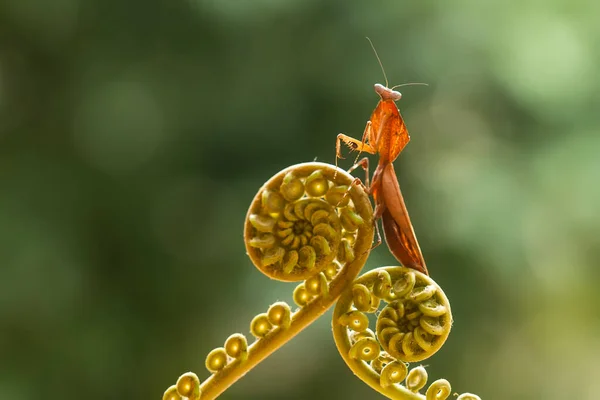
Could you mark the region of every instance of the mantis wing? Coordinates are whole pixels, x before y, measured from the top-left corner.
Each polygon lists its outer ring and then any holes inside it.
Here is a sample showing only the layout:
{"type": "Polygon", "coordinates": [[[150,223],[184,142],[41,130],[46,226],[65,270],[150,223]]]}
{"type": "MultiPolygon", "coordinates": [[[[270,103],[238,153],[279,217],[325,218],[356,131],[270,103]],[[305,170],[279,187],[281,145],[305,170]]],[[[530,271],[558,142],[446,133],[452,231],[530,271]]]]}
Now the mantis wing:
{"type": "Polygon", "coordinates": [[[405,266],[419,271],[428,274],[426,266],[408,214],[395,172],[392,164],[390,162],[385,168],[382,175],[381,192],[386,208],[382,215],[385,238],[389,248],[393,255],[405,266]]]}

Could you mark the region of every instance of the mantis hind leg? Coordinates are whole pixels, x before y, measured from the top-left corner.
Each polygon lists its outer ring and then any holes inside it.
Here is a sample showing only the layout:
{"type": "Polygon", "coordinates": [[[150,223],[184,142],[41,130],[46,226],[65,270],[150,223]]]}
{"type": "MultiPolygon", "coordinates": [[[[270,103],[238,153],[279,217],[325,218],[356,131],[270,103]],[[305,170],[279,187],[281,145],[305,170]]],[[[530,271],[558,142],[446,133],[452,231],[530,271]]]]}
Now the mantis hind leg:
{"type": "MultiPolygon", "coordinates": [[[[348,171],[348,174],[358,168],[362,168],[365,172],[365,184],[359,178],[355,178],[351,185],[360,185],[367,193],[372,194],[372,187],[370,187],[369,176],[369,159],[365,157],[359,161],[352,166],[348,171]]],[[[373,245],[371,249],[372,250],[377,247],[382,243],[382,239],[380,230],[379,225],[377,221],[381,216],[385,210],[385,204],[380,203],[376,205],[374,213],[374,223],[377,236],[376,240],[373,245]]],[[[350,187],[344,195],[340,201],[344,200],[350,193],[350,187]]]]}
{"type": "Polygon", "coordinates": [[[349,196],[352,185],[360,185],[366,192],[370,194],[369,179],[369,159],[365,157],[355,164],[346,172],[350,173],[356,169],[360,167],[365,171],[365,184],[358,178],[354,179],[351,185],[348,189],[344,194],[338,203],[338,204],[346,200],[347,196],[349,196]]]}
{"type": "Polygon", "coordinates": [[[371,251],[377,247],[382,244],[382,239],[380,231],[379,225],[377,222],[377,220],[374,220],[375,228],[377,236],[376,240],[372,246],[371,249],[371,251]]]}
{"type": "Polygon", "coordinates": [[[355,162],[353,166],[349,168],[347,172],[350,173],[356,169],[360,167],[361,168],[365,171],[365,185],[367,189],[367,192],[371,193],[370,192],[370,183],[369,164],[369,160],[366,156],[360,160],[361,161],[355,162]]]}

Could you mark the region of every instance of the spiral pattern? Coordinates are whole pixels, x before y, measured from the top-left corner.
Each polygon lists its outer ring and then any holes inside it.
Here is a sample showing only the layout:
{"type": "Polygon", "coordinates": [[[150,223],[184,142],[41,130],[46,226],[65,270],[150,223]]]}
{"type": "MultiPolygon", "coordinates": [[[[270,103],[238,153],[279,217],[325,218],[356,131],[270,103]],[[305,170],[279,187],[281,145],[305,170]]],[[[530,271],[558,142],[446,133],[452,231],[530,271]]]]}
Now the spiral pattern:
{"type": "MultiPolygon", "coordinates": [[[[342,294],[335,309],[332,324],[337,347],[349,367],[364,381],[383,394],[391,398],[412,398],[427,385],[427,371],[422,367],[416,367],[409,371],[405,363],[424,360],[432,355],[443,345],[449,334],[453,322],[449,302],[442,290],[430,277],[419,272],[405,267],[384,267],[370,271],[359,278],[342,294]],[[375,333],[370,329],[368,314],[377,314],[375,333]]],[[[438,380],[429,387],[426,394],[427,399],[446,399],[450,393],[450,384],[444,380],[438,380]]]]}
{"type": "Polygon", "coordinates": [[[323,164],[306,164],[301,168],[293,167],[275,176],[266,183],[257,194],[248,212],[245,227],[245,240],[247,252],[256,267],[269,277],[283,281],[300,281],[316,275],[329,267],[329,278],[331,279],[332,265],[336,259],[342,262],[351,261],[356,257],[353,250],[357,229],[364,224],[364,220],[356,210],[347,182],[342,182],[336,177],[342,177],[323,164]]]}
{"type": "MultiPolygon", "coordinates": [[[[389,297],[394,299],[384,307],[377,319],[376,328],[377,337],[385,351],[398,360],[409,362],[420,361],[429,357],[441,347],[447,338],[452,324],[449,303],[441,289],[429,278],[425,279],[423,274],[412,270],[401,273],[393,283],[389,297]]],[[[379,279],[388,280],[388,275],[381,275],[379,279]]]]}

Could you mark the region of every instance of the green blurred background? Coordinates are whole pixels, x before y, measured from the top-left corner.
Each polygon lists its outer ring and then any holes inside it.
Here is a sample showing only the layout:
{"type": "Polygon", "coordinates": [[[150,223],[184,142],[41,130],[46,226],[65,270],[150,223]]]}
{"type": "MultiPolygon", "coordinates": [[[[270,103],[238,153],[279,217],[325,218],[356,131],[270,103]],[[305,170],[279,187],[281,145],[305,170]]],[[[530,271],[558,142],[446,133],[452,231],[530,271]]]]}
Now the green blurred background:
{"type": "MultiPolygon", "coordinates": [[[[186,370],[207,378],[203,358],[232,332],[248,332],[249,320],[277,300],[290,300],[293,286],[270,281],[250,264],[241,239],[246,208],[262,183],[285,166],[315,159],[333,163],[335,135],[341,131],[359,138],[377,99],[371,85],[384,79],[365,36],[373,39],[392,84],[427,81],[430,87],[405,87],[399,104],[413,139],[395,165],[430,272],[452,301],[455,325],[446,346],[427,362],[430,380],[447,377],[456,392],[472,391],[485,399],[597,399],[600,388],[600,296],[596,288],[600,250],[600,23],[600,2],[588,0],[477,1],[155,0],[3,0],[0,4],[0,399],[155,399],[186,370]]],[[[382,399],[347,370],[332,341],[329,313],[224,393],[223,399],[382,399]]],[[[397,264],[384,245],[374,251],[365,269],[397,264]]]]}

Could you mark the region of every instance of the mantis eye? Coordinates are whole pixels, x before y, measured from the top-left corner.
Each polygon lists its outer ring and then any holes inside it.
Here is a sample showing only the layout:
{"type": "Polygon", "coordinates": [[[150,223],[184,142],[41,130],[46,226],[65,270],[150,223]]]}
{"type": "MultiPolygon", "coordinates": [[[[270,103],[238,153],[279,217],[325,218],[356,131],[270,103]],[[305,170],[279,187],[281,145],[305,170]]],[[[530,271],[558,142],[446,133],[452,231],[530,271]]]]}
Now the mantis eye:
{"type": "Polygon", "coordinates": [[[383,100],[389,100],[396,101],[400,100],[402,96],[400,92],[395,91],[381,84],[378,83],[373,86],[377,94],[378,93],[383,100]]]}
{"type": "Polygon", "coordinates": [[[390,90],[390,97],[393,101],[397,101],[401,99],[402,95],[400,92],[396,91],[390,90]]]}

